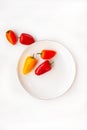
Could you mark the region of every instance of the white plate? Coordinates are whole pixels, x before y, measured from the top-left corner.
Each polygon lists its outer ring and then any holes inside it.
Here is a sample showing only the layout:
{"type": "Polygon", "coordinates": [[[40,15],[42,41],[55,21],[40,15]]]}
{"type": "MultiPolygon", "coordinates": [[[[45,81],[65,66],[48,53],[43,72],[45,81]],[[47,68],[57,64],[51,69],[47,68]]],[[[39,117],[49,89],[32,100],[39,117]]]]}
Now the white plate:
{"type": "Polygon", "coordinates": [[[32,95],[41,99],[52,99],[61,95],[65,93],[71,86],[75,78],[76,69],[75,64],[75,62],[72,55],[68,49],[61,44],[57,42],[51,41],[38,41],[40,42],[36,42],[28,47],[23,53],[20,58],[18,62],[17,70],[18,74],[19,81],[26,91],[32,95]],[[34,74],[35,69],[43,60],[38,57],[39,59],[38,63],[34,69],[33,70],[33,71],[26,75],[23,75],[22,72],[23,67],[24,63],[25,60],[27,56],[33,55],[35,53],[40,52],[44,49],[52,49],[56,51],[57,53],[57,55],[50,61],[54,61],[52,69],[48,72],[42,75],[38,76],[34,74]]]}

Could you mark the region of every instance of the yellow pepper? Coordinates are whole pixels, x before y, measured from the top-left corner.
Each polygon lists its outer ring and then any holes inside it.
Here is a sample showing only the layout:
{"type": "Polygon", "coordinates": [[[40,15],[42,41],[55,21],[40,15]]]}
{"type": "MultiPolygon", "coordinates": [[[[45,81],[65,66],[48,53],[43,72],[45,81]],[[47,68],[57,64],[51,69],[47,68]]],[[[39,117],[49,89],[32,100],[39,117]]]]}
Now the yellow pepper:
{"type": "Polygon", "coordinates": [[[37,62],[37,59],[32,56],[28,56],[25,61],[23,69],[23,74],[26,74],[32,71],[32,70],[35,66],[37,62]]]}

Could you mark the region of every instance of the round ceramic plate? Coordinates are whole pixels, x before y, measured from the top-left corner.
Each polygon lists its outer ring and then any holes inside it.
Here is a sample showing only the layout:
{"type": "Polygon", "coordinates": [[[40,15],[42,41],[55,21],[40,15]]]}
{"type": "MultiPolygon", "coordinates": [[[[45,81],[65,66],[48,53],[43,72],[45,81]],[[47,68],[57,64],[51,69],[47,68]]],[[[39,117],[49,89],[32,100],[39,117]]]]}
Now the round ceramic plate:
{"type": "Polygon", "coordinates": [[[71,86],[75,78],[76,69],[75,64],[75,62],[72,55],[68,49],[64,46],[61,44],[57,42],[51,41],[38,41],[31,45],[24,51],[20,57],[20,58],[18,62],[17,71],[18,77],[21,84],[27,92],[36,97],[42,99],[52,99],[57,97],[65,93],[71,86]],[[40,55],[36,56],[38,60],[38,62],[34,69],[29,73],[25,75],[22,72],[24,63],[27,56],[31,56],[37,53],[44,49],[49,49],[54,50],[58,53],[49,61],[53,62],[52,69],[48,72],[42,75],[38,76],[35,74],[35,70],[39,64],[41,64],[44,60],[43,61],[40,57],[40,55]]]}

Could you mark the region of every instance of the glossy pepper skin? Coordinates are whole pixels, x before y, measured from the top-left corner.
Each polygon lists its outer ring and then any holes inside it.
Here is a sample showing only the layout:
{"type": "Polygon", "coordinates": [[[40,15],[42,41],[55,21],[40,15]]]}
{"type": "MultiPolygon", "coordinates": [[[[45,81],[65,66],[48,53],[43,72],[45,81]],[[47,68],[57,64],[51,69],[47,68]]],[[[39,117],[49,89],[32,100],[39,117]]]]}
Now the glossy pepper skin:
{"type": "Polygon", "coordinates": [[[45,61],[38,66],[35,71],[35,74],[38,75],[38,76],[43,74],[51,70],[52,69],[51,64],[49,61],[50,60],[47,60],[45,61]]]}
{"type": "Polygon", "coordinates": [[[32,70],[35,66],[37,62],[37,59],[32,56],[28,56],[25,61],[23,68],[23,74],[26,74],[32,71],[32,70]]]}
{"type": "Polygon", "coordinates": [[[6,37],[9,42],[13,45],[15,45],[16,44],[18,40],[17,36],[15,32],[11,30],[8,30],[6,33],[6,37]]]}
{"type": "Polygon", "coordinates": [[[56,51],[52,50],[42,50],[41,53],[36,53],[39,54],[40,54],[41,58],[44,59],[50,59],[54,57],[56,55],[56,51]]]}
{"type": "Polygon", "coordinates": [[[35,42],[35,38],[34,40],[33,36],[29,35],[31,34],[22,33],[19,38],[20,43],[25,45],[29,45],[35,42]]]}

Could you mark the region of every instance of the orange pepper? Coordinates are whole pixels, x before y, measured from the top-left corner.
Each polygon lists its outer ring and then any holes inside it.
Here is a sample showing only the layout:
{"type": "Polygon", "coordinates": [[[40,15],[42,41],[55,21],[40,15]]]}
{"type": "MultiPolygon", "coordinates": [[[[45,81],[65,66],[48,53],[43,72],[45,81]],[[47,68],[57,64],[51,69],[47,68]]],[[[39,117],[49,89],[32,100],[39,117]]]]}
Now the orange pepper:
{"type": "Polygon", "coordinates": [[[18,40],[17,36],[15,32],[11,30],[8,30],[6,33],[6,37],[9,42],[13,45],[15,45],[16,44],[18,40]]]}
{"type": "Polygon", "coordinates": [[[23,74],[26,74],[32,71],[32,70],[35,66],[37,62],[37,59],[32,56],[28,56],[25,61],[23,69],[23,74]]]}
{"type": "Polygon", "coordinates": [[[56,51],[52,50],[42,50],[41,53],[36,53],[39,54],[40,54],[41,58],[44,59],[50,59],[54,57],[56,55],[56,51]]]}

